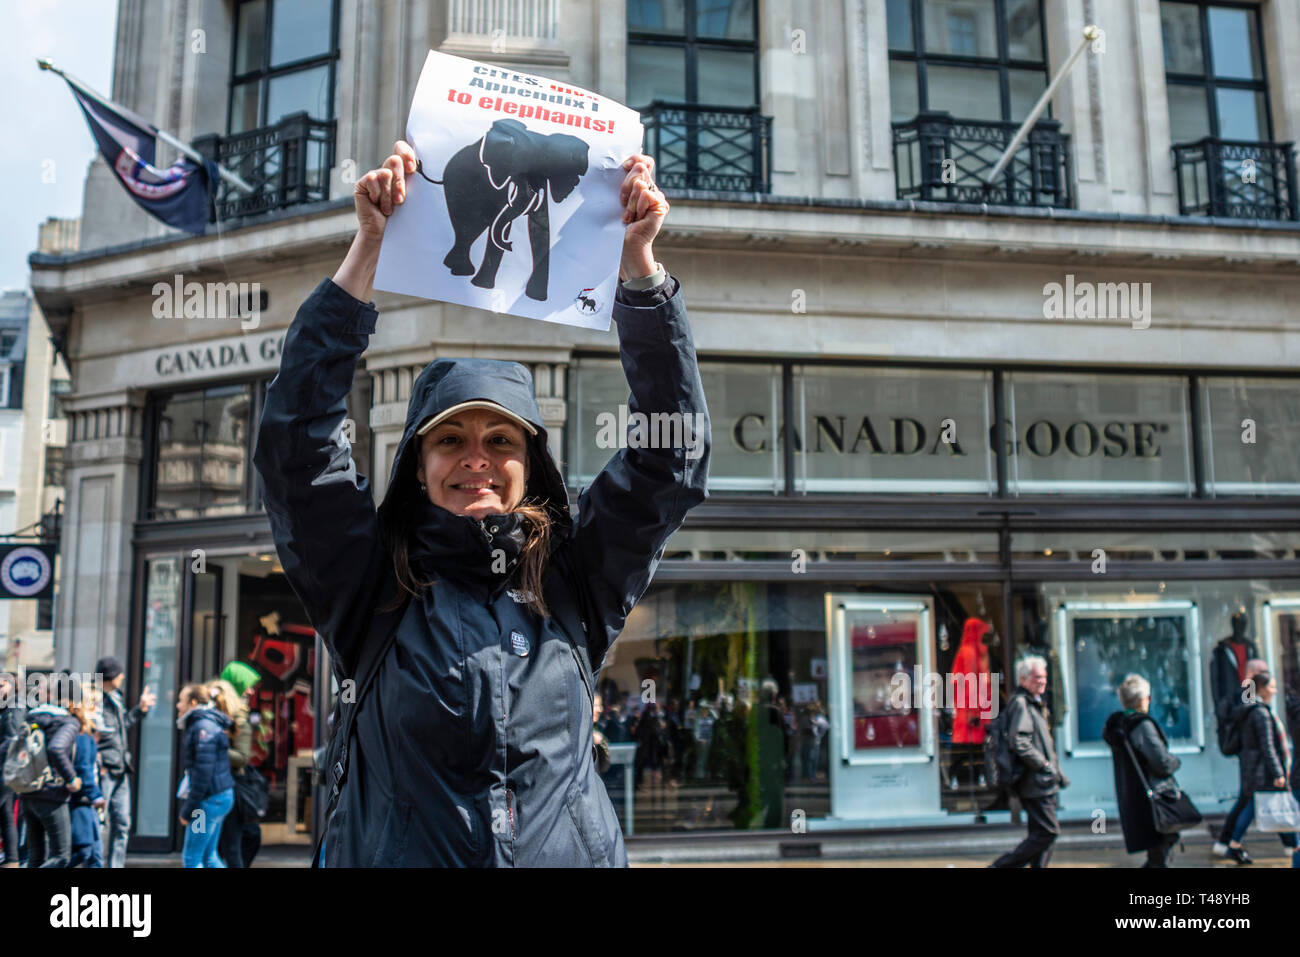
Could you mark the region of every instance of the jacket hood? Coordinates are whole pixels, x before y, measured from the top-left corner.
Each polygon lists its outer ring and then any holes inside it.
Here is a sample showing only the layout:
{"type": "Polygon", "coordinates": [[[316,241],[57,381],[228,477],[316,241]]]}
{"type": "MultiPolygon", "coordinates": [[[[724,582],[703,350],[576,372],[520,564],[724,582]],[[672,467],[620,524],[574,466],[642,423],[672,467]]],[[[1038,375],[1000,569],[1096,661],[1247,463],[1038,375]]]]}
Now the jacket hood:
{"type": "Polygon", "coordinates": [[[186,729],[195,722],[204,718],[210,719],[219,725],[223,731],[233,726],[233,720],[210,704],[205,705],[198,705],[181,717],[186,729]]]}
{"type": "Polygon", "coordinates": [[[965,622],[960,646],[978,650],[980,646],[980,642],[984,635],[988,633],[990,627],[988,623],[978,618],[970,618],[965,622]]]}
{"type": "Polygon", "coordinates": [[[1125,717],[1124,711],[1118,711],[1111,714],[1104,725],[1102,737],[1112,748],[1120,747],[1127,731],[1125,717]]]}
{"type": "Polygon", "coordinates": [[[549,450],[547,443],[548,434],[536,399],[533,377],[527,368],[518,362],[471,358],[440,358],[426,366],[412,385],[403,435],[397,447],[385,497],[377,511],[386,525],[394,508],[410,505],[418,494],[417,470],[420,442],[415,430],[427,419],[461,403],[474,400],[487,400],[500,405],[530,424],[538,434],[525,436],[530,458],[529,477],[524,497],[540,500],[552,514],[552,519],[566,527],[572,525],[568,496],[562,475],[549,450]]]}

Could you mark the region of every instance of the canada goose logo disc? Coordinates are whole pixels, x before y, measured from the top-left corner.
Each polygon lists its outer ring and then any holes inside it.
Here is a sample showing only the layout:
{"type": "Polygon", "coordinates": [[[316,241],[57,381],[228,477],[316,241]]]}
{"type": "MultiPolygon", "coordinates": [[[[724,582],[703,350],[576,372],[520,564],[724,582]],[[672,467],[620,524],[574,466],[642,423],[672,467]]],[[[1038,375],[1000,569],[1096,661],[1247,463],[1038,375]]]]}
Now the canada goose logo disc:
{"type": "Polygon", "coordinates": [[[530,644],[528,638],[523,634],[517,630],[511,632],[511,645],[514,653],[521,657],[528,656],[530,649],[530,644]]]}

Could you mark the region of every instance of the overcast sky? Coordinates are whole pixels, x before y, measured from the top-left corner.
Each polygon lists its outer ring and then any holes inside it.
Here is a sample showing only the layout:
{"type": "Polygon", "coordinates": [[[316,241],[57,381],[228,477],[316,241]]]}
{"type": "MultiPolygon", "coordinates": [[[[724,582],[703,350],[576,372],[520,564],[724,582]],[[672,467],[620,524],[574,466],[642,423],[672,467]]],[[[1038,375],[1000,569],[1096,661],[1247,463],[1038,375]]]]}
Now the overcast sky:
{"type": "Polygon", "coordinates": [[[0,35],[0,127],[5,133],[0,151],[0,175],[8,205],[0,233],[0,288],[26,288],[28,284],[27,256],[36,247],[38,225],[50,216],[75,217],[80,216],[84,178],[96,148],[83,116],[63,79],[37,68],[36,59],[42,55],[105,96],[110,96],[117,0],[18,0],[6,4],[6,21],[0,35]],[[47,160],[53,160],[53,182],[42,182],[47,160]]]}

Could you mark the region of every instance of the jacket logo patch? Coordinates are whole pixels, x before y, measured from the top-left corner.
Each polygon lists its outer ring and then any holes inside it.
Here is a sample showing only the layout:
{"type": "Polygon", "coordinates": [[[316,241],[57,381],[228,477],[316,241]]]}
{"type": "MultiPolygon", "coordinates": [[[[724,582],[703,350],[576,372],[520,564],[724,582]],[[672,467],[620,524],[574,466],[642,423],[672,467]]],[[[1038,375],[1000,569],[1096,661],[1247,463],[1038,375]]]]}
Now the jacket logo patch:
{"type": "Polygon", "coordinates": [[[534,596],[530,591],[517,589],[507,589],[507,594],[514,602],[522,604],[526,604],[534,600],[534,596]]]}
{"type": "Polygon", "coordinates": [[[512,631],[510,636],[511,640],[511,646],[514,653],[521,657],[525,657],[529,654],[530,648],[530,644],[528,639],[525,635],[518,631],[512,631]]]}

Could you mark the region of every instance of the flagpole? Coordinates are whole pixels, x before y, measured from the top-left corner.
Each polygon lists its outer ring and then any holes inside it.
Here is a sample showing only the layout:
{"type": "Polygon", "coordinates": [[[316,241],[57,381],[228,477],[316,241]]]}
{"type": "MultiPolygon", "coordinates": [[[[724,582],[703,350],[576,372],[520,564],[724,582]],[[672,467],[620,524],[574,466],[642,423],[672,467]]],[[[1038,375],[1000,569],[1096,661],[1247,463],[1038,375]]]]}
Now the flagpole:
{"type": "Polygon", "coordinates": [[[1082,39],[1071,55],[1053,78],[986,179],[986,187],[991,186],[1007,165],[1028,134],[1034,124],[1045,109],[1052,95],[1071,70],[1088,45],[1097,39],[1100,34],[1099,28],[1095,25],[1089,25],[1084,28],[1082,39]]]}
{"type": "MultiPolygon", "coordinates": [[[[83,94],[106,108],[119,111],[123,108],[98,94],[76,78],[54,65],[50,58],[38,58],[38,67],[44,71],[49,71],[63,78],[83,94]]],[[[201,165],[209,160],[183,141],[161,129],[154,127],[156,136],[179,151],[193,161],[201,165]]],[[[250,194],[254,192],[254,188],[236,174],[217,163],[217,168],[222,179],[239,189],[250,194]]]]}

